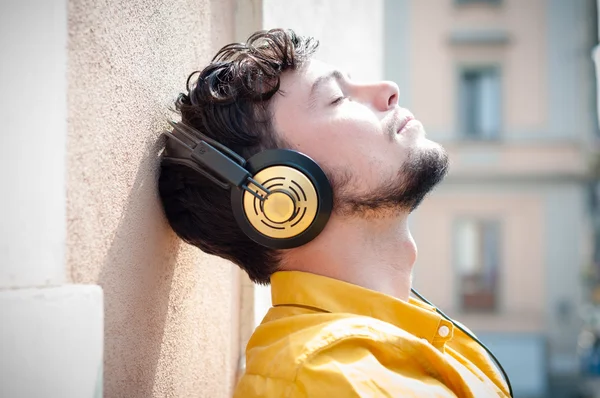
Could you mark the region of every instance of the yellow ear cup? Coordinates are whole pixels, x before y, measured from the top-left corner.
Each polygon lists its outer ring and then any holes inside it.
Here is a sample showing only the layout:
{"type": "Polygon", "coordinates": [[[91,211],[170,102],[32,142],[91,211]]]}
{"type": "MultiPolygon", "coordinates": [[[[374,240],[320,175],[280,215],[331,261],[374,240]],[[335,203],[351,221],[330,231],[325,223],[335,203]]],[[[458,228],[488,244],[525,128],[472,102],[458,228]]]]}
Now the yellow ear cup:
{"type": "MultiPolygon", "coordinates": [[[[262,201],[248,192],[243,193],[243,205],[246,216],[251,225],[262,234],[270,238],[283,239],[294,237],[305,231],[312,223],[317,215],[318,207],[318,196],[315,188],[309,179],[299,170],[286,166],[274,166],[263,169],[252,177],[272,192],[262,201]]],[[[262,195],[262,191],[250,183],[249,188],[262,195]]]]}
{"type": "Polygon", "coordinates": [[[266,199],[263,203],[261,203],[263,212],[266,218],[274,223],[283,223],[291,219],[295,212],[296,206],[296,202],[290,195],[283,191],[273,191],[266,199]]]}

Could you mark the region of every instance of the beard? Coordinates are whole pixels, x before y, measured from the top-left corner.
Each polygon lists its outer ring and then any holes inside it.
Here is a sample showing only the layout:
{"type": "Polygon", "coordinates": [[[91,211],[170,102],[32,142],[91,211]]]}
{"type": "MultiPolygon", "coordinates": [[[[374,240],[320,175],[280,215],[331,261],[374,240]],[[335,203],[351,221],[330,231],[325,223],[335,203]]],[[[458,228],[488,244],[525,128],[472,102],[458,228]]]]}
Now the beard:
{"type": "Polygon", "coordinates": [[[364,218],[373,217],[382,217],[391,213],[410,212],[416,209],[426,196],[447,174],[449,161],[447,153],[440,147],[420,151],[414,150],[409,152],[407,160],[393,177],[381,184],[376,188],[367,193],[352,193],[350,181],[352,177],[347,174],[337,172],[329,176],[332,183],[334,195],[334,202],[333,211],[339,215],[360,217],[364,218]]]}

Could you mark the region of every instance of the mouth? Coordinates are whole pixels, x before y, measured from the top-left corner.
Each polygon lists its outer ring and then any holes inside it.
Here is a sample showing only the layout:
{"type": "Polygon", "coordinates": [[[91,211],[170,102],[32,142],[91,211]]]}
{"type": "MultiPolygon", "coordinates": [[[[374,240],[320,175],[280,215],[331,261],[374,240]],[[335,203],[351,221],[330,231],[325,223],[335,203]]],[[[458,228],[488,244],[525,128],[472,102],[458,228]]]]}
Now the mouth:
{"type": "Polygon", "coordinates": [[[410,114],[406,116],[401,119],[397,130],[397,134],[402,134],[407,128],[411,122],[415,120],[414,116],[410,114]]]}

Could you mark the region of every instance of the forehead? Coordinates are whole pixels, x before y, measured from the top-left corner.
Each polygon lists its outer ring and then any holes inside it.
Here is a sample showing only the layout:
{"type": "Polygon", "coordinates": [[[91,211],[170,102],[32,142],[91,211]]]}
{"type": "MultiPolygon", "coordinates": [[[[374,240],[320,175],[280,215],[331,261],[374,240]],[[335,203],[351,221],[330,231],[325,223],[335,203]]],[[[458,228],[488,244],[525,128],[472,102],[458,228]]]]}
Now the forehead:
{"type": "Polygon", "coordinates": [[[312,85],[319,77],[325,75],[331,71],[333,67],[323,62],[316,60],[310,60],[297,70],[291,71],[287,71],[281,75],[280,82],[280,90],[272,99],[271,107],[274,127],[277,132],[284,140],[292,145],[301,146],[299,141],[310,138],[305,136],[307,131],[311,129],[311,123],[316,123],[317,113],[313,110],[309,109],[309,101],[312,85]]]}
{"type": "Polygon", "coordinates": [[[320,60],[316,59],[311,59],[305,64],[304,69],[306,77],[316,79],[317,77],[328,73],[335,69],[334,66],[320,60]]]}
{"type": "Polygon", "coordinates": [[[319,77],[327,74],[335,69],[333,66],[318,60],[311,59],[304,64],[300,69],[282,74],[280,81],[280,87],[282,95],[277,97],[301,99],[302,98],[308,98],[312,85],[319,77]]]}

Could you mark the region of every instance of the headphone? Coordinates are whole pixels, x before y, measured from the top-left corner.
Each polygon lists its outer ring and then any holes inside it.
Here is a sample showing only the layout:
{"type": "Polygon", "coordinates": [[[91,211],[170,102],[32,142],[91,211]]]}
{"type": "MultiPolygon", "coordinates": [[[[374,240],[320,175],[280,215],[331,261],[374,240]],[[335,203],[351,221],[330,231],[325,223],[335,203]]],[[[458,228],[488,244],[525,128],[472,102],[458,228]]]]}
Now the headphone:
{"type": "MultiPolygon", "coordinates": [[[[264,150],[246,160],[225,146],[206,136],[195,129],[183,123],[168,121],[174,130],[163,132],[168,137],[163,162],[187,166],[201,174],[222,188],[231,190],[231,203],[236,222],[247,236],[258,244],[275,249],[287,249],[304,245],[316,237],[324,228],[331,214],[333,203],[333,190],[324,172],[316,162],[300,152],[284,149],[264,150]]],[[[487,346],[471,333],[440,310],[411,287],[412,292],[422,301],[434,307],[437,312],[481,346],[495,362],[506,380],[512,398],[513,392],[509,378],[499,361],[487,346]]]]}
{"type": "Polygon", "coordinates": [[[184,165],[201,174],[220,187],[231,191],[231,204],[236,222],[247,236],[258,244],[275,249],[289,249],[303,245],[314,239],[324,228],[331,214],[333,203],[333,190],[324,172],[316,162],[309,157],[299,152],[286,149],[274,149],[261,151],[246,161],[243,157],[184,123],[168,121],[174,130],[163,132],[168,137],[163,162],[184,165]]]}

